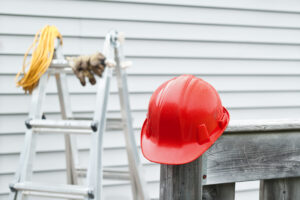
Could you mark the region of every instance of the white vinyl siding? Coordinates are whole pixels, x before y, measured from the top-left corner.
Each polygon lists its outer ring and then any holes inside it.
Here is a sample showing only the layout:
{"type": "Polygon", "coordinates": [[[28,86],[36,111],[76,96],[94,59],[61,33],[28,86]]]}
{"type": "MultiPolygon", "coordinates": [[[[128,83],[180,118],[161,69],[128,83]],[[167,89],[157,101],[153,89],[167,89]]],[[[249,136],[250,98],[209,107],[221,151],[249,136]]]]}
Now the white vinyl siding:
{"type": "MultiPolygon", "coordinates": [[[[21,89],[15,87],[14,78],[16,73],[21,67],[24,53],[32,42],[35,33],[46,24],[56,25],[62,34],[64,40],[63,51],[66,56],[92,53],[102,50],[105,35],[112,27],[126,34],[125,51],[127,59],[133,62],[133,66],[128,69],[130,99],[137,141],[139,144],[139,132],[147,111],[147,104],[152,93],[158,85],[175,76],[182,74],[193,74],[211,83],[219,92],[224,105],[228,108],[232,119],[263,119],[300,118],[300,4],[296,1],[279,1],[273,3],[266,0],[244,1],[231,0],[226,3],[222,1],[160,1],[156,0],[136,1],[0,1],[0,200],[7,199],[8,183],[12,180],[19,158],[19,153],[23,145],[25,128],[24,123],[28,114],[30,99],[21,89]]],[[[64,145],[63,136],[45,135],[38,137],[37,153],[34,180],[65,183],[64,145]]],[[[73,76],[68,77],[72,108],[76,115],[90,116],[94,110],[96,86],[81,87],[79,81],[73,76]]],[[[104,166],[126,167],[127,161],[122,131],[109,131],[104,135],[104,166]]],[[[127,182],[115,181],[104,181],[104,200],[130,199],[130,187],[127,182]]],[[[141,157],[144,164],[151,198],[158,199],[159,173],[159,165],[151,163],[141,157]]],[[[237,184],[236,200],[258,199],[258,181],[237,184]]],[[[59,116],[59,109],[53,77],[48,88],[49,93],[44,109],[48,118],[55,118],[59,116]]],[[[78,139],[81,166],[87,166],[89,146],[89,138],[81,135],[78,139]]],[[[119,105],[115,81],[113,81],[108,115],[119,116],[119,105]]]]}

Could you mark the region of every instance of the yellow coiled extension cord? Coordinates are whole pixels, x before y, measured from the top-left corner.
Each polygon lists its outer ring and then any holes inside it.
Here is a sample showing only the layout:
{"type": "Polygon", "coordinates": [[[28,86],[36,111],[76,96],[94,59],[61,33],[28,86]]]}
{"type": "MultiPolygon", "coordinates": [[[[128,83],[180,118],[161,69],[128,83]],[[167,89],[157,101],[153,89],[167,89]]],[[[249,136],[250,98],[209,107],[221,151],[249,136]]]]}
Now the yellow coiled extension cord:
{"type": "Polygon", "coordinates": [[[26,52],[24,56],[23,65],[22,70],[17,73],[15,80],[17,86],[21,86],[25,92],[32,93],[33,89],[37,86],[40,78],[46,71],[50,65],[53,56],[55,44],[55,39],[59,37],[62,46],[62,36],[58,30],[55,26],[46,25],[43,29],[39,30],[36,34],[34,40],[32,44],[26,52]],[[32,48],[33,51],[30,63],[26,62],[29,53],[32,48]],[[20,74],[24,74],[22,78],[19,80],[20,74]],[[25,71],[28,66],[29,68],[27,72],[25,71]]]}

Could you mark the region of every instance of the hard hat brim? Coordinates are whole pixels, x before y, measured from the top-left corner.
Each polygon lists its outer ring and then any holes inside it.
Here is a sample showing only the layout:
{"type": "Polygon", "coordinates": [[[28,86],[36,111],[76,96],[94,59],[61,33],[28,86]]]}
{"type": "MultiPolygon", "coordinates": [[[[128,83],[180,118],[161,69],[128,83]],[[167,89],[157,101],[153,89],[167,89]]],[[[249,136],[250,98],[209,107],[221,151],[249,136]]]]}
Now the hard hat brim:
{"type": "Polygon", "coordinates": [[[181,146],[172,146],[171,144],[165,145],[167,144],[161,144],[152,141],[150,137],[147,136],[147,118],[144,122],[141,133],[141,147],[143,155],[150,161],[161,164],[176,165],[185,164],[191,162],[195,160],[203,154],[206,150],[210,148],[214,143],[222,134],[225,130],[229,122],[230,117],[228,112],[224,107],[224,112],[226,123],[212,134],[210,137],[210,141],[200,145],[198,142],[193,143],[185,144],[181,146]]]}

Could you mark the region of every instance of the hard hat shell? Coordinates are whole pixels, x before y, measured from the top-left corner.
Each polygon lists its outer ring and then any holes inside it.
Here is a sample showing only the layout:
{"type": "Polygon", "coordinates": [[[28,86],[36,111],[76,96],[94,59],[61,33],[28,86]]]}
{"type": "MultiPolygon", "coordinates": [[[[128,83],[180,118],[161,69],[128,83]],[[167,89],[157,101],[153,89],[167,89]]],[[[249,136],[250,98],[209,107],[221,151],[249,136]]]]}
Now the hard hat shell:
{"type": "Polygon", "coordinates": [[[182,75],[169,80],[158,87],[151,97],[149,104],[147,116],[141,131],[141,144],[143,155],[149,160],[156,163],[176,165],[188,163],[196,159],[206,151],[222,134],[226,128],[229,122],[229,113],[222,105],[220,98],[216,90],[208,83],[203,80],[192,75],[182,75]]]}

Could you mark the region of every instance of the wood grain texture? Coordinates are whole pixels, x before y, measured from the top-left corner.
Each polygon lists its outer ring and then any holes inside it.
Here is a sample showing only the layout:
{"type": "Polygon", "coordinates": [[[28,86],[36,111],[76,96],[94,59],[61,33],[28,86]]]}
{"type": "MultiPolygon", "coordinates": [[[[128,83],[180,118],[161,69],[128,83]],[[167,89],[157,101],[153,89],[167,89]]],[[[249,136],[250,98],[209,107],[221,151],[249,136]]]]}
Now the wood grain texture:
{"type": "Polygon", "coordinates": [[[209,185],[203,187],[203,195],[202,200],[234,200],[235,198],[235,183],[229,183],[225,184],[209,185]]]}
{"type": "Polygon", "coordinates": [[[296,200],[300,199],[300,192],[299,188],[300,182],[300,178],[294,178],[274,179],[269,180],[265,180],[261,181],[260,188],[260,200],[296,200]]]}
{"type": "Polygon", "coordinates": [[[182,165],[161,165],[160,188],[160,200],[199,200],[202,195],[202,168],[201,170],[202,164],[202,159],[201,157],[196,160],[190,163],[182,165]]]}
{"type": "Polygon", "coordinates": [[[274,131],[262,133],[262,132],[248,134],[242,133],[226,133],[222,136],[216,142],[207,152],[207,179],[205,185],[245,181],[268,179],[293,177],[300,176],[300,136],[299,131],[283,131],[277,132],[274,131]]]}
{"type": "Polygon", "coordinates": [[[226,130],[226,132],[263,132],[271,131],[292,130],[300,130],[300,119],[281,119],[279,120],[240,120],[230,121],[230,122],[226,130]]]}

